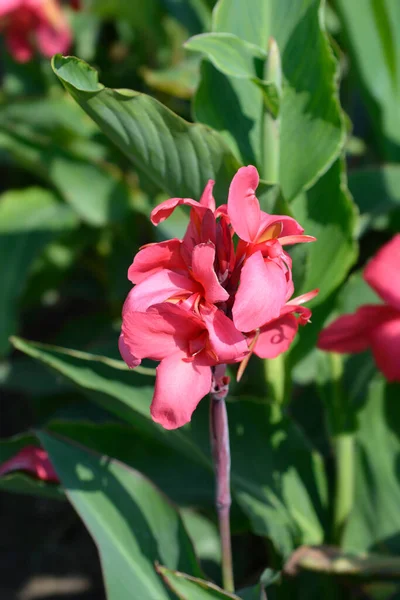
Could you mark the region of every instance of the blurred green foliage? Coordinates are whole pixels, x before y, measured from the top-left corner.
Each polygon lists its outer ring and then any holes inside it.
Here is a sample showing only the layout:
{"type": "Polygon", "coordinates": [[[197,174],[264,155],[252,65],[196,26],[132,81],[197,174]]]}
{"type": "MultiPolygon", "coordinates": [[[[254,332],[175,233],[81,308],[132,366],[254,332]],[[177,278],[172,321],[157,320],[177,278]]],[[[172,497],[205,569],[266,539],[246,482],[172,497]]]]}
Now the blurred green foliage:
{"type": "Polygon", "coordinates": [[[399,463],[400,442],[399,385],[387,383],[376,371],[369,354],[337,358],[315,349],[319,329],[335,316],[369,302],[379,302],[362,280],[361,269],[377,248],[400,229],[400,5],[398,0],[303,0],[128,0],[86,0],[78,13],[67,10],[74,36],[73,57],[36,58],[21,66],[1,47],[0,130],[0,381],[6,398],[25,398],[32,407],[32,433],[0,441],[0,463],[27,444],[43,444],[62,479],[60,488],[17,472],[0,479],[0,490],[69,499],[97,542],[109,600],[213,599],[218,598],[268,599],[398,598],[400,574],[399,463]],[[199,197],[208,178],[216,179],[216,202],[225,203],[230,180],[240,165],[253,163],[261,174],[260,201],[265,209],[295,216],[317,243],[291,251],[297,293],[317,287],[312,323],[302,330],[280,366],[284,382],[284,404],[274,401],[274,371],[254,357],[240,384],[233,384],[228,406],[232,452],[234,558],[238,595],[232,597],[204,579],[220,582],[212,465],[209,448],[207,401],[202,401],[189,426],[169,433],[151,421],[149,410],[154,384],[153,364],[130,373],[118,356],[117,343],[123,302],[131,286],[125,275],[135,253],[145,243],[183,234],[187,217],[182,210],[156,230],[149,222],[150,209],[167,196],[199,197]],[[339,477],[348,477],[345,520],[337,522],[339,477]],[[277,40],[283,80],[273,76],[269,37],[277,40]],[[293,563],[301,546],[318,546],[324,567],[313,557],[293,563]],[[326,545],[335,545],[342,572],[330,558],[326,545]],[[364,553],[368,567],[353,569],[357,554],[364,553]]]}

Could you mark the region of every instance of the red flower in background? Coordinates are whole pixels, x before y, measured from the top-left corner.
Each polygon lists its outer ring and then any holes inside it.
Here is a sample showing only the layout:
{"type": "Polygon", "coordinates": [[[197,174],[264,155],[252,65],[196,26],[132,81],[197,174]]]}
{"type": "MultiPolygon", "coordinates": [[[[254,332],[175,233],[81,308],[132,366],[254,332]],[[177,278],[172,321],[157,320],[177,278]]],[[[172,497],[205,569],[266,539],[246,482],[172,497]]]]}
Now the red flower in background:
{"type": "Polygon", "coordinates": [[[15,455],[0,465],[0,477],[18,471],[23,471],[28,473],[41,480],[56,483],[60,481],[48,457],[47,453],[44,449],[31,445],[23,448],[15,455]]]}
{"type": "Polygon", "coordinates": [[[66,53],[71,45],[72,37],[71,32],[65,16],[57,0],[0,0],[0,32],[4,32],[6,45],[10,53],[16,61],[23,63],[30,61],[36,49],[43,55],[49,58],[57,53],[66,53]]]}
{"type": "Polygon", "coordinates": [[[371,348],[377,366],[389,381],[400,381],[400,234],[397,234],[392,240],[382,247],[365,268],[363,275],[365,280],[386,303],[381,305],[363,305],[355,313],[341,316],[321,332],[318,342],[318,347],[323,350],[341,353],[356,353],[371,348]]]}
{"type": "Polygon", "coordinates": [[[214,181],[208,182],[199,202],[188,198],[171,198],[152,210],[151,219],[156,226],[166,220],[178,206],[190,206],[190,221],[184,237],[144,246],[137,254],[128,272],[128,277],[135,285],[124,303],[122,331],[119,344],[121,355],[130,367],[138,366],[143,358],[160,360],[151,412],[153,419],[168,429],[179,427],[188,422],[197,404],[210,390],[212,375],[211,368],[221,364],[242,362],[241,375],[251,352],[270,359],[288,349],[300,324],[308,322],[311,312],[300,305],[315,295],[315,291],[296,300],[289,300],[293,292],[290,256],[282,249],[282,244],[313,241],[292,217],[267,214],[261,211],[255,192],[258,182],[258,173],[254,166],[240,168],[231,185],[227,204],[217,208],[212,193],[214,181]],[[236,250],[233,241],[234,233],[240,235],[236,250]]]}

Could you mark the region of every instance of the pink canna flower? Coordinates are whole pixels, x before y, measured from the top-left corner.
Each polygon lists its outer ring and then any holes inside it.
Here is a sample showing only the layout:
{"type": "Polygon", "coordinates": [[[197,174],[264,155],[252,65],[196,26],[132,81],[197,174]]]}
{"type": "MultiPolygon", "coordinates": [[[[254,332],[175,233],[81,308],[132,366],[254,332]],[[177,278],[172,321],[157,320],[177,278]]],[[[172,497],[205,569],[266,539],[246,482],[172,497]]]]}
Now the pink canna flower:
{"type": "Polygon", "coordinates": [[[249,350],[244,336],[238,332],[230,319],[220,310],[208,303],[200,306],[197,314],[181,306],[163,302],[150,307],[145,313],[129,311],[124,314],[122,329],[123,349],[120,353],[124,356],[127,350],[136,363],[143,358],[162,361],[157,368],[155,391],[151,409],[153,419],[167,429],[177,428],[188,422],[199,401],[210,391],[212,375],[211,366],[241,361],[249,350]]]}
{"type": "Polygon", "coordinates": [[[363,305],[353,314],[346,314],[337,319],[321,332],[318,342],[319,349],[342,353],[356,353],[371,348],[377,366],[389,381],[400,381],[400,273],[399,269],[400,257],[400,234],[397,234],[392,240],[383,246],[367,265],[363,275],[365,280],[386,303],[381,305],[363,305]]]}
{"type": "Polygon", "coordinates": [[[36,48],[43,56],[50,57],[57,53],[66,53],[71,44],[72,36],[65,16],[57,0],[0,0],[0,32],[4,31],[6,44],[11,54],[15,60],[22,63],[28,62],[32,57],[36,48]]]}
{"type": "Polygon", "coordinates": [[[0,465],[0,477],[18,471],[24,471],[30,473],[36,478],[45,481],[57,483],[60,481],[59,480],[45,450],[35,446],[30,445],[23,448],[14,456],[0,465]]]}
{"type": "Polygon", "coordinates": [[[252,352],[269,359],[288,349],[300,324],[308,322],[311,312],[300,305],[314,296],[314,292],[297,299],[289,300],[293,293],[290,257],[283,249],[281,244],[315,240],[304,235],[301,226],[291,217],[267,215],[261,211],[255,193],[259,175],[254,167],[244,167],[233,178],[227,204],[217,208],[212,194],[214,181],[208,182],[199,202],[189,198],[174,198],[164,201],[152,211],[151,220],[155,226],[166,220],[178,206],[188,206],[190,210],[189,225],[183,238],[147,245],[141,248],[128,271],[128,277],[135,286],[128,295],[123,308],[123,322],[119,345],[121,356],[132,369],[144,358],[160,360],[151,412],[154,420],[170,430],[188,422],[200,399],[210,391],[211,369],[227,363],[243,362],[240,369],[242,373],[252,352]],[[233,241],[235,233],[242,237],[235,248],[233,241]]]}

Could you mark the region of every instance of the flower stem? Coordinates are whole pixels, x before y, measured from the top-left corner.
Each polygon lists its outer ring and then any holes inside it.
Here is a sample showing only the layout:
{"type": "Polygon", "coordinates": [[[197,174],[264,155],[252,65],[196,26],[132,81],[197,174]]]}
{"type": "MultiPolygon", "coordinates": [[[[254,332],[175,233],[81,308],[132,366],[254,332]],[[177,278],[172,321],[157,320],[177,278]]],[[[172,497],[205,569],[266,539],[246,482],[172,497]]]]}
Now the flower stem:
{"type": "Polygon", "coordinates": [[[230,508],[231,504],[230,483],[230,468],[231,464],[228,421],[225,401],[229,388],[229,378],[225,376],[225,365],[220,365],[215,368],[210,396],[210,434],[216,482],[216,505],[218,517],[221,544],[223,588],[229,592],[234,592],[230,523],[230,508]]]}

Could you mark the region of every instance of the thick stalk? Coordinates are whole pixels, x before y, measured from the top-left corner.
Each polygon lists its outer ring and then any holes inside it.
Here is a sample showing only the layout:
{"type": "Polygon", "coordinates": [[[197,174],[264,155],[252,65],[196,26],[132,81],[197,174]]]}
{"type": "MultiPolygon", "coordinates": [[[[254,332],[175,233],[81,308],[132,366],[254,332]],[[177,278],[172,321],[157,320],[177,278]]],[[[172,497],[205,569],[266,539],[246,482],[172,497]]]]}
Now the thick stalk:
{"type": "Polygon", "coordinates": [[[333,510],[333,542],[340,546],[343,532],[353,505],[354,495],[354,431],[353,414],[347,397],[342,389],[343,361],[341,356],[331,352],[328,356],[330,375],[330,381],[328,401],[328,421],[334,450],[336,470],[334,503],[333,510]]]}
{"type": "MultiPolygon", "coordinates": [[[[262,177],[269,183],[278,183],[279,179],[280,149],[280,121],[279,116],[274,117],[270,112],[266,106],[264,106],[263,125],[263,160],[262,177]]],[[[264,69],[264,79],[269,82],[274,84],[279,94],[281,93],[282,81],[281,61],[278,47],[276,41],[271,37],[268,44],[268,54],[264,69]]]]}
{"type": "Polygon", "coordinates": [[[222,564],[222,577],[224,589],[229,592],[234,592],[234,585],[231,544],[230,517],[231,496],[230,491],[230,468],[231,464],[228,421],[225,401],[229,388],[229,378],[225,376],[225,365],[219,365],[214,370],[212,386],[210,396],[210,433],[216,483],[216,505],[218,517],[221,544],[222,564]]]}
{"type": "Polygon", "coordinates": [[[344,528],[346,524],[353,505],[354,485],[354,435],[351,433],[342,433],[334,437],[334,443],[336,462],[336,484],[334,508],[334,539],[337,544],[340,544],[344,528]]]}

